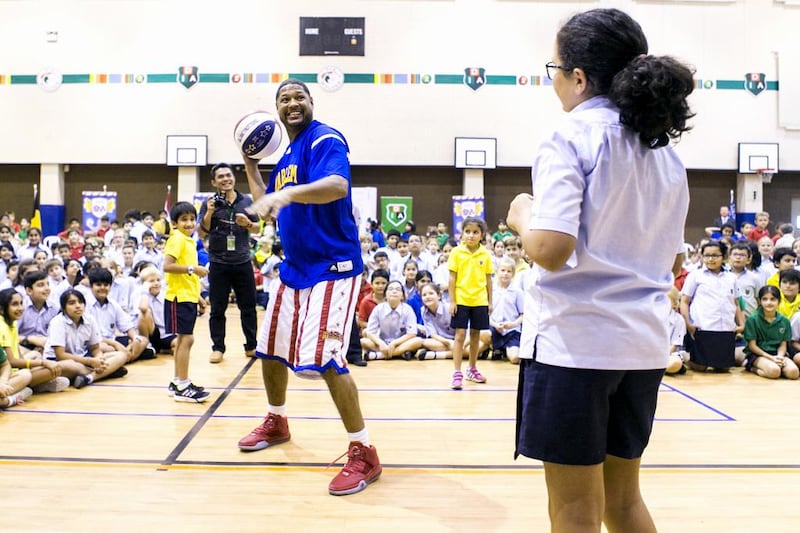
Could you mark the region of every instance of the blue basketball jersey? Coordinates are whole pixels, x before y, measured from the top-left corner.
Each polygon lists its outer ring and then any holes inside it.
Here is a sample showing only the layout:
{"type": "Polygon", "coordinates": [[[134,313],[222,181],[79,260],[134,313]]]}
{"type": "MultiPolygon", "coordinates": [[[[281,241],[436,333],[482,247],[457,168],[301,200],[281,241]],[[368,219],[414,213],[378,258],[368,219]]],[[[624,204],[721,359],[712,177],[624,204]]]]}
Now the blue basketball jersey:
{"type": "MultiPolygon", "coordinates": [[[[292,289],[302,289],[310,287],[321,281],[346,278],[361,274],[363,270],[357,226],[353,216],[351,194],[328,204],[309,204],[293,203],[280,210],[277,222],[285,257],[280,267],[280,279],[292,289]]],[[[267,193],[277,192],[286,187],[311,183],[332,175],[342,176],[350,182],[349,148],[342,133],[314,119],[291,143],[271,173],[267,193]]]]}

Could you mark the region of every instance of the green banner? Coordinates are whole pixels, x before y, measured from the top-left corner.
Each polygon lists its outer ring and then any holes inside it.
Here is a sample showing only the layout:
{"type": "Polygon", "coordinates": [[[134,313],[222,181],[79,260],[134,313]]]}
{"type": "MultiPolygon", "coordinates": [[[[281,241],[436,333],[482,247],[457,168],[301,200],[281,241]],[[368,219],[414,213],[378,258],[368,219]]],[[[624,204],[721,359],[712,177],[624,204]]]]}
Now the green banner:
{"type": "Polygon", "coordinates": [[[412,208],[413,198],[409,197],[381,196],[380,201],[380,211],[379,216],[383,230],[387,231],[395,229],[402,233],[405,232],[405,223],[412,220],[413,212],[412,208]]]}

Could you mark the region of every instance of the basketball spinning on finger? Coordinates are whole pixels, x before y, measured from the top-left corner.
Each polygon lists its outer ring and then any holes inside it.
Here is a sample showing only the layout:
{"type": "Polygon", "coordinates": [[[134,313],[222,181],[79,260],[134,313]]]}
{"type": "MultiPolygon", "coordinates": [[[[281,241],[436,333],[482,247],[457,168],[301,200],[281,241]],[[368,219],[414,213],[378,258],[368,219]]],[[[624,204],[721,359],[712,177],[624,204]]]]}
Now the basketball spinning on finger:
{"type": "Polygon", "coordinates": [[[234,141],[243,155],[255,160],[260,160],[273,154],[279,148],[282,138],[282,129],[276,117],[267,111],[254,111],[248,113],[239,120],[234,129],[234,141]]]}

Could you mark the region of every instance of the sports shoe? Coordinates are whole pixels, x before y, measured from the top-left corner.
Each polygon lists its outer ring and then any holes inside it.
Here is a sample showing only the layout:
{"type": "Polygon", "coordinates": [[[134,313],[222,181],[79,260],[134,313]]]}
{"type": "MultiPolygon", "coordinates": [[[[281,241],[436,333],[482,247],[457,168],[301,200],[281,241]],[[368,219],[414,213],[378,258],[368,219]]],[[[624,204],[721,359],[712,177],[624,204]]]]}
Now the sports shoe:
{"type": "Polygon", "coordinates": [[[288,421],[287,417],[278,415],[270,412],[265,418],[262,424],[254,429],[249,435],[241,439],[238,443],[238,447],[243,451],[256,451],[288,441],[291,437],[288,427],[288,421]]]}
{"type": "Polygon", "coordinates": [[[13,395],[8,396],[9,404],[7,407],[10,407],[16,405],[24,404],[27,399],[33,394],[33,390],[29,387],[25,387],[13,395]]]}
{"type": "Polygon", "coordinates": [[[366,446],[360,442],[351,442],[347,452],[348,460],[339,473],[331,482],[329,486],[329,494],[338,496],[352,494],[362,491],[370,484],[378,480],[382,472],[382,468],[374,446],[366,446]]]}
{"type": "Polygon", "coordinates": [[[33,388],[35,393],[41,393],[48,392],[53,393],[62,392],[70,386],[70,382],[68,378],[60,376],[39,385],[33,388]]]}
{"type": "Polygon", "coordinates": [[[454,371],[451,384],[451,389],[458,390],[462,390],[463,375],[461,371],[454,371]]]}
{"type": "Polygon", "coordinates": [[[402,358],[406,361],[409,361],[413,359],[414,357],[414,353],[410,351],[406,351],[402,354],[402,358]]]}
{"type": "Polygon", "coordinates": [[[467,369],[466,375],[466,379],[473,382],[478,383],[486,383],[486,379],[475,366],[467,369]]]}
{"type": "Polygon", "coordinates": [[[211,355],[209,357],[209,362],[213,364],[216,364],[222,362],[224,355],[222,352],[218,351],[212,351],[211,355]]]}
{"type": "Polygon", "coordinates": [[[155,359],[157,356],[155,351],[152,347],[148,347],[143,350],[138,358],[138,360],[148,360],[155,359]]]}
{"type": "MultiPolygon", "coordinates": [[[[178,389],[176,384],[174,382],[170,382],[168,386],[168,396],[172,397],[176,393],[178,389]]],[[[200,390],[204,390],[204,387],[200,386],[195,386],[195,388],[200,390]]]]}
{"type": "Polygon", "coordinates": [[[80,389],[86,386],[91,384],[92,382],[88,376],[89,375],[77,375],[73,381],[73,385],[76,389],[80,389]]]}
{"type": "Polygon", "coordinates": [[[201,403],[206,401],[210,395],[208,392],[201,388],[195,386],[191,383],[181,390],[177,388],[173,395],[174,401],[196,403],[201,403]]]}
{"type": "Polygon", "coordinates": [[[126,367],[122,366],[107,376],[105,377],[109,379],[114,379],[123,377],[127,375],[128,371],[126,367]]]}

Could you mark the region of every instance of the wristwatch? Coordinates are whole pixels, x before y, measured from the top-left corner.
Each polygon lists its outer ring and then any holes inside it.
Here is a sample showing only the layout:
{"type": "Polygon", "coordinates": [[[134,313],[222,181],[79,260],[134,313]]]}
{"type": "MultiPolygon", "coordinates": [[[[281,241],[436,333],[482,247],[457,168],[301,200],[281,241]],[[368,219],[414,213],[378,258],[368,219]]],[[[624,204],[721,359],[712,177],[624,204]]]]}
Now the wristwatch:
{"type": "Polygon", "coordinates": [[[187,269],[187,274],[189,275],[193,275],[194,271],[194,266],[188,266],[187,269]]]}

